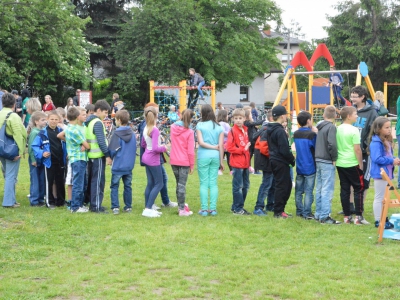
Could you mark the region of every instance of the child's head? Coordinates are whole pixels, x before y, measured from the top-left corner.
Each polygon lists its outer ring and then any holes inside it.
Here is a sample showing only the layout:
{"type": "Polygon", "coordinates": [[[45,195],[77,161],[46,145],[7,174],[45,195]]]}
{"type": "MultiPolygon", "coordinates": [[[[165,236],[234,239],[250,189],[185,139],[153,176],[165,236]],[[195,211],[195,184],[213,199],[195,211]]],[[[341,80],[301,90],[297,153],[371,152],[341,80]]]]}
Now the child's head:
{"type": "Polygon", "coordinates": [[[389,119],[381,116],[376,118],[371,127],[370,134],[373,135],[377,135],[381,137],[386,139],[392,136],[391,127],[391,123],[389,119]]]}
{"type": "Polygon", "coordinates": [[[71,122],[75,122],[80,115],[80,112],[78,108],[76,107],[70,107],[68,110],[67,115],[67,119],[71,122]]]}
{"type": "Polygon", "coordinates": [[[217,118],[217,122],[226,122],[228,119],[228,114],[226,110],[219,110],[218,113],[217,118]]]}
{"type": "Polygon", "coordinates": [[[66,116],[66,112],[64,108],[60,107],[59,106],[56,110],[59,115],[60,119],[59,123],[62,123],[64,120],[66,116]]]}
{"type": "Polygon", "coordinates": [[[215,124],[216,122],[216,118],[213,110],[211,106],[212,105],[206,104],[201,106],[201,114],[202,122],[211,121],[213,121],[215,124]]]}
{"type": "Polygon", "coordinates": [[[350,97],[353,104],[353,105],[358,105],[366,102],[368,97],[368,93],[367,89],[363,86],[359,85],[360,86],[356,86],[351,89],[351,95],[350,97]]]}
{"type": "Polygon", "coordinates": [[[45,127],[47,122],[47,116],[44,112],[40,111],[35,111],[31,116],[31,120],[35,127],[41,129],[45,127]]]}
{"type": "Polygon", "coordinates": [[[87,117],[87,113],[85,108],[78,106],[77,109],[78,109],[80,113],[78,117],[77,116],[78,124],[80,125],[84,123],[86,121],[87,117]]]}
{"type": "Polygon", "coordinates": [[[343,121],[343,122],[352,123],[356,122],[358,116],[357,115],[357,111],[355,107],[351,106],[344,106],[340,111],[340,115],[343,121]]]}
{"type": "Polygon", "coordinates": [[[232,116],[234,124],[240,127],[242,127],[246,116],[246,111],[244,109],[238,108],[233,111],[232,116]]]}
{"type": "Polygon", "coordinates": [[[128,111],[126,110],[118,110],[115,116],[116,124],[118,126],[128,126],[128,124],[130,119],[130,115],[128,111]]]}
{"type": "Polygon", "coordinates": [[[332,71],[336,70],[336,67],[334,66],[330,66],[330,70],[332,71]]]}
{"type": "Polygon", "coordinates": [[[192,75],[194,75],[196,72],[194,68],[190,68],[189,70],[189,74],[192,75]]]}
{"type": "Polygon", "coordinates": [[[41,111],[42,109],[41,103],[40,102],[38,98],[31,98],[27,101],[26,105],[26,109],[29,114],[33,114],[36,111],[41,111]]]}
{"type": "Polygon", "coordinates": [[[329,105],[325,107],[323,117],[326,120],[334,120],[336,117],[336,108],[334,106],[330,105],[329,105]]]}
{"type": "Polygon", "coordinates": [[[48,120],[48,125],[51,129],[55,129],[57,126],[59,122],[60,118],[57,112],[57,111],[54,110],[52,111],[47,112],[47,118],[48,116],[47,122],[48,120]]]}
{"type": "Polygon", "coordinates": [[[87,116],[89,116],[93,114],[95,110],[95,106],[92,104],[87,104],[85,108],[86,110],[87,116]]]}
{"type": "Polygon", "coordinates": [[[384,95],[382,91],[376,91],[374,100],[378,100],[379,102],[383,103],[384,99],[384,95]]]}
{"type": "Polygon", "coordinates": [[[169,108],[171,112],[175,112],[175,106],[173,105],[172,104],[169,108]]]}
{"type": "Polygon", "coordinates": [[[251,111],[252,110],[244,109],[245,115],[245,119],[249,121],[253,121],[251,111]]]}
{"type": "Polygon", "coordinates": [[[110,111],[110,106],[106,100],[97,100],[94,107],[95,115],[97,116],[102,120],[106,117],[108,116],[108,112],[110,111]]]}
{"type": "Polygon", "coordinates": [[[273,122],[272,110],[269,110],[267,113],[267,121],[269,122],[273,122]]]}
{"type": "Polygon", "coordinates": [[[245,110],[249,110],[250,112],[252,108],[249,106],[247,105],[242,108],[245,110]]]}
{"type": "Polygon", "coordinates": [[[113,100],[118,99],[119,99],[119,94],[118,93],[114,93],[113,96],[113,100]]]}
{"type": "Polygon", "coordinates": [[[194,115],[194,112],[192,110],[188,109],[187,109],[182,112],[182,117],[181,119],[185,128],[189,128],[190,126],[191,121],[194,115]]]}
{"type": "Polygon", "coordinates": [[[218,109],[222,108],[222,103],[220,102],[217,103],[217,108],[220,108],[218,109]]]}
{"type": "Polygon", "coordinates": [[[287,121],[287,114],[286,109],[285,107],[281,105],[276,105],[278,106],[273,107],[272,112],[272,116],[273,120],[277,122],[282,124],[282,123],[287,121]]]}
{"type": "Polygon", "coordinates": [[[73,98],[69,97],[67,100],[67,107],[72,106],[73,106],[73,98]]]}
{"type": "Polygon", "coordinates": [[[156,124],[157,118],[157,111],[155,107],[153,106],[149,106],[145,108],[144,113],[146,124],[146,125],[148,129],[148,135],[149,137],[153,129],[156,124]]]}
{"type": "Polygon", "coordinates": [[[253,109],[255,109],[255,103],[254,102],[250,102],[249,106],[253,109]]]}
{"type": "Polygon", "coordinates": [[[312,117],[310,113],[306,111],[303,111],[299,113],[297,117],[298,124],[302,127],[311,127],[312,125],[312,117]]]}
{"type": "Polygon", "coordinates": [[[159,106],[155,103],[154,102],[150,102],[146,104],[144,108],[146,109],[148,107],[153,107],[156,109],[157,115],[159,111],[159,106]]]}

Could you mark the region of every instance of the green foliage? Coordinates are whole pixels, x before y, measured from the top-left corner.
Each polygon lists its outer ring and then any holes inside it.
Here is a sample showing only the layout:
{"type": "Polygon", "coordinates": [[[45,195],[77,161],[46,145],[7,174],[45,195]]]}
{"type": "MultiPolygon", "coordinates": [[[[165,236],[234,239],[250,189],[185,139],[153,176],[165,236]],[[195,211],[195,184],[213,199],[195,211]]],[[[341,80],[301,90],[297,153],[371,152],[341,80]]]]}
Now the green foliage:
{"type": "Polygon", "coordinates": [[[161,1],[148,0],[141,6],[132,8],[132,20],[123,25],[116,49],[116,56],[123,69],[119,77],[119,87],[126,91],[142,91],[138,98],[148,97],[148,81],[153,80],[167,84],[174,84],[188,76],[188,70],[191,66],[204,76],[206,80],[216,79],[218,89],[223,89],[231,82],[250,85],[255,77],[268,71],[271,66],[278,67],[280,63],[276,56],[276,40],[261,38],[259,31],[270,20],[278,20],[280,11],[271,0],[222,1],[206,0],[195,1],[191,0],[161,1]]]}
{"type": "MultiPolygon", "coordinates": [[[[400,16],[400,10],[399,1],[367,0],[362,0],[358,2],[350,1],[344,1],[336,5],[336,10],[340,13],[335,16],[328,18],[333,25],[326,28],[329,36],[325,41],[333,56],[338,69],[355,69],[358,65],[360,61],[365,61],[370,69],[369,75],[374,86],[375,90],[383,90],[383,81],[396,82],[400,76],[400,33],[398,20],[400,16]]],[[[350,77],[350,82],[355,82],[355,75],[350,77]]],[[[391,97],[393,102],[397,98],[396,93],[391,97]]],[[[397,89],[392,89],[393,93],[397,89]]]]}
{"type": "Polygon", "coordinates": [[[37,94],[53,93],[57,91],[62,91],[63,86],[71,85],[78,81],[84,84],[90,80],[90,68],[87,51],[91,45],[87,44],[83,35],[83,31],[90,18],[82,19],[73,14],[73,7],[69,0],[23,0],[3,3],[0,7],[0,38],[2,42],[0,48],[0,71],[1,75],[0,84],[5,88],[19,88],[21,83],[33,86],[37,94]]]}
{"type": "MultiPolygon", "coordinates": [[[[108,95],[109,93],[110,95],[110,90],[111,84],[112,82],[110,78],[106,78],[106,79],[99,80],[94,83],[93,87],[92,98],[93,102],[94,102],[100,99],[106,99],[108,95]]],[[[112,99],[112,95],[110,98],[112,99]]]]}

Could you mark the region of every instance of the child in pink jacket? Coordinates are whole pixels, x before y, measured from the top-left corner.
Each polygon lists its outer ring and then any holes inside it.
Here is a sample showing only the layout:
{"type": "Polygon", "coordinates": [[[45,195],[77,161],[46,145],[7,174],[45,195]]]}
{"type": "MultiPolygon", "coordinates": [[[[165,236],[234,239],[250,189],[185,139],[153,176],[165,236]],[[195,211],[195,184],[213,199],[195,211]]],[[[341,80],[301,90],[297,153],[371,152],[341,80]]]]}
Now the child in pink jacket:
{"type": "Polygon", "coordinates": [[[176,181],[176,195],[178,203],[179,216],[190,216],[192,213],[189,208],[185,203],[186,193],[186,186],[188,175],[193,173],[195,157],[195,149],[194,132],[189,128],[191,120],[194,114],[189,108],[183,112],[181,121],[175,122],[171,127],[170,135],[171,141],[170,162],[176,181]]]}

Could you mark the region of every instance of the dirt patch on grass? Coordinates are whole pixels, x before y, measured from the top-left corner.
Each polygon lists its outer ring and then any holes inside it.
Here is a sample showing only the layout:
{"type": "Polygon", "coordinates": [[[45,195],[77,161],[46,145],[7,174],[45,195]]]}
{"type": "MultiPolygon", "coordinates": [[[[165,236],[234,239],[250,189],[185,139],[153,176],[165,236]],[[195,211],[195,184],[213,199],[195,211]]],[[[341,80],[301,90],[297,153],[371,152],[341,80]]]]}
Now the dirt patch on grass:
{"type": "Polygon", "coordinates": [[[127,291],[136,291],[138,288],[138,286],[132,285],[134,286],[130,286],[125,289],[127,291]]]}
{"type": "Polygon", "coordinates": [[[216,285],[220,284],[220,281],[215,279],[213,280],[212,281],[211,279],[210,284],[216,285]]]}
{"type": "Polygon", "coordinates": [[[47,278],[33,277],[34,278],[29,278],[30,280],[39,281],[43,281],[47,280],[47,278]]]}
{"type": "Polygon", "coordinates": [[[188,281],[192,282],[195,281],[195,277],[191,276],[184,276],[183,278],[188,281]]]}
{"type": "Polygon", "coordinates": [[[23,221],[8,221],[2,218],[0,218],[0,227],[5,228],[11,228],[21,226],[25,225],[23,221]]]}
{"type": "Polygon", "coordinates": [[[153,289],[153,290],[152,292],[157,295],[160,296],[163,294],[166,289],[164,288],[156,288],[158,289],[153,289]]]}
{"type": "Polygon", "coordinates": [[[154,274],[154,273],[163,272],[168,272],[172,269],[166,268],[160,268],[158,269],[149,269],[148,272],[154,274]]]}
{"type": "Polygon", "coordinates": [[[54,298],[51,299],[54,300],[83,300],[83,298],[79,296],[75,296],[63,297],[58,296],[54,298]]]}

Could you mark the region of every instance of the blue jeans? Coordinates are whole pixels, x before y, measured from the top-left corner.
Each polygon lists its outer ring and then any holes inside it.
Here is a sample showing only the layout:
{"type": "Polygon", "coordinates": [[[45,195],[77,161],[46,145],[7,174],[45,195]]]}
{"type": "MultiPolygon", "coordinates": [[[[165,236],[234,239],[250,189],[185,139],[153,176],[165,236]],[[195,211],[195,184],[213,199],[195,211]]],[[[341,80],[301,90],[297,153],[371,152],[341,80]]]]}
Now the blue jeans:
{"type": "Polygon", "coordinates": [[[4,193],[2,206],[13,206],[16,202],[16,188],[15,190],[19,170],[20,162],[21,159],[17,160],[18,161],[13,161],[0,157],[0,160],[3,166],[4,170],[5,183],[4,184],[4,193]]]}
{"type": "Polygon", "coordinates": [[[162,168],[161,165],[157,166],[148,166],[146,165],[147,185],[145,191],[145,207],[149,209],[151,209],[159,192],[160,192],[164,185],[163,182],[162,168]]]}
{"type": "Polygon", "coordinates": [[[166,205],[170,203],[170,198],[169,200],[167,181],[168,183],[168,178],[166,170],[164,166],[164,164],[161,164],[162,173],[163,187],[160,192],[162,201],[163,204],[166,205]]]}
{"type": "Polygon", "coordinates": [[[84,192],[86,188],[87,184],[86,171],[87,165],[87,161],[80,160],[75,162],[71,163],[72,177],[72,186],[71,207],[71,211],[75,211],[83,206],[84,198],[84,192]]]}
{"type": "MultiPolygon", "coordinates": [[[[400,135],[398,135],[396,136],[399,148],[397,149],[399,149],[398,152],[398,156],[400,159],[400,135]]],[[[397,186],[399,189],[400,185],[400,165],[399,167],[398,182],[398,186],[397,186]]]]}
{"type": "Polygon", "coordinates": [[[315,173],[311,175],[301,175],[297,174],[296,178],[295,191],[296,213],[297,216],[301,216],[305,217],[311,214],[311,207],[314,200],[313,192],[315,183],[315,178],[316,174],[315,173]],[[304,199],[304,206],[303,203],[303,194],[305,194],[304,199]]]}
{"type": "Polygon", "coordinates": [[[274,196],[275,190],[273,173],[269,172],[263,171],[263,175],[262,182],[259,188],[256,205],[255,206],[255,210],[259,209],[264,210],[264,208],[268,210],[273,210],[275,200],[274,196]],[[267,206],[265,207],[265,198],[268,196],[267,206]]]}
{"type": "Polygon", "coordinates": [[[334,191],[335,177],[335,167],[333,164],[318,162],[316,162],[316,205],[315,218],[320,220],[328,217],[331,212],[331,205],[334,191]]]}
{"type": "Polygon", "coordinates": [[[132,173],[128,174],[121,175],[112,173],[110,190],[111,188],[111,209],[118,208],[120,207],[119,202],[118,195],[118,191],[121,177],[124,185],[124,190],[123,194],[124,204],[125,204],[124,209],[131,208],[132,208],[132,173]]]}
{"type": "Polygon", "coordinates": [[[244,206],[244,204],[250,184],[249,177],[249,168],[243,169],[232,167],[233,173],[232,184],[233,200],[232,209],[236,212],[238,212],[242,210],[244,206]]]}
{"type": "Polygon", "coordinates": [[[44,165],[42,165],[38,167],[32,166],[32,163],[30,158],[28,159],[30,174],[30,195],[29,199],[30,201],[30,205],[37,205],[43,203],[44,203],[45,191],[46,184],[45,177],[45,169],[44,165]]]}
{"type": "Polygon", "coordinates": [[[202,98],[204,98],[204,95],[202,89],[201,90],[202,86],[206,85],[205,84],[205,81],[204,80],[199,83],[197,88],[200,96],[202,98]]]}

